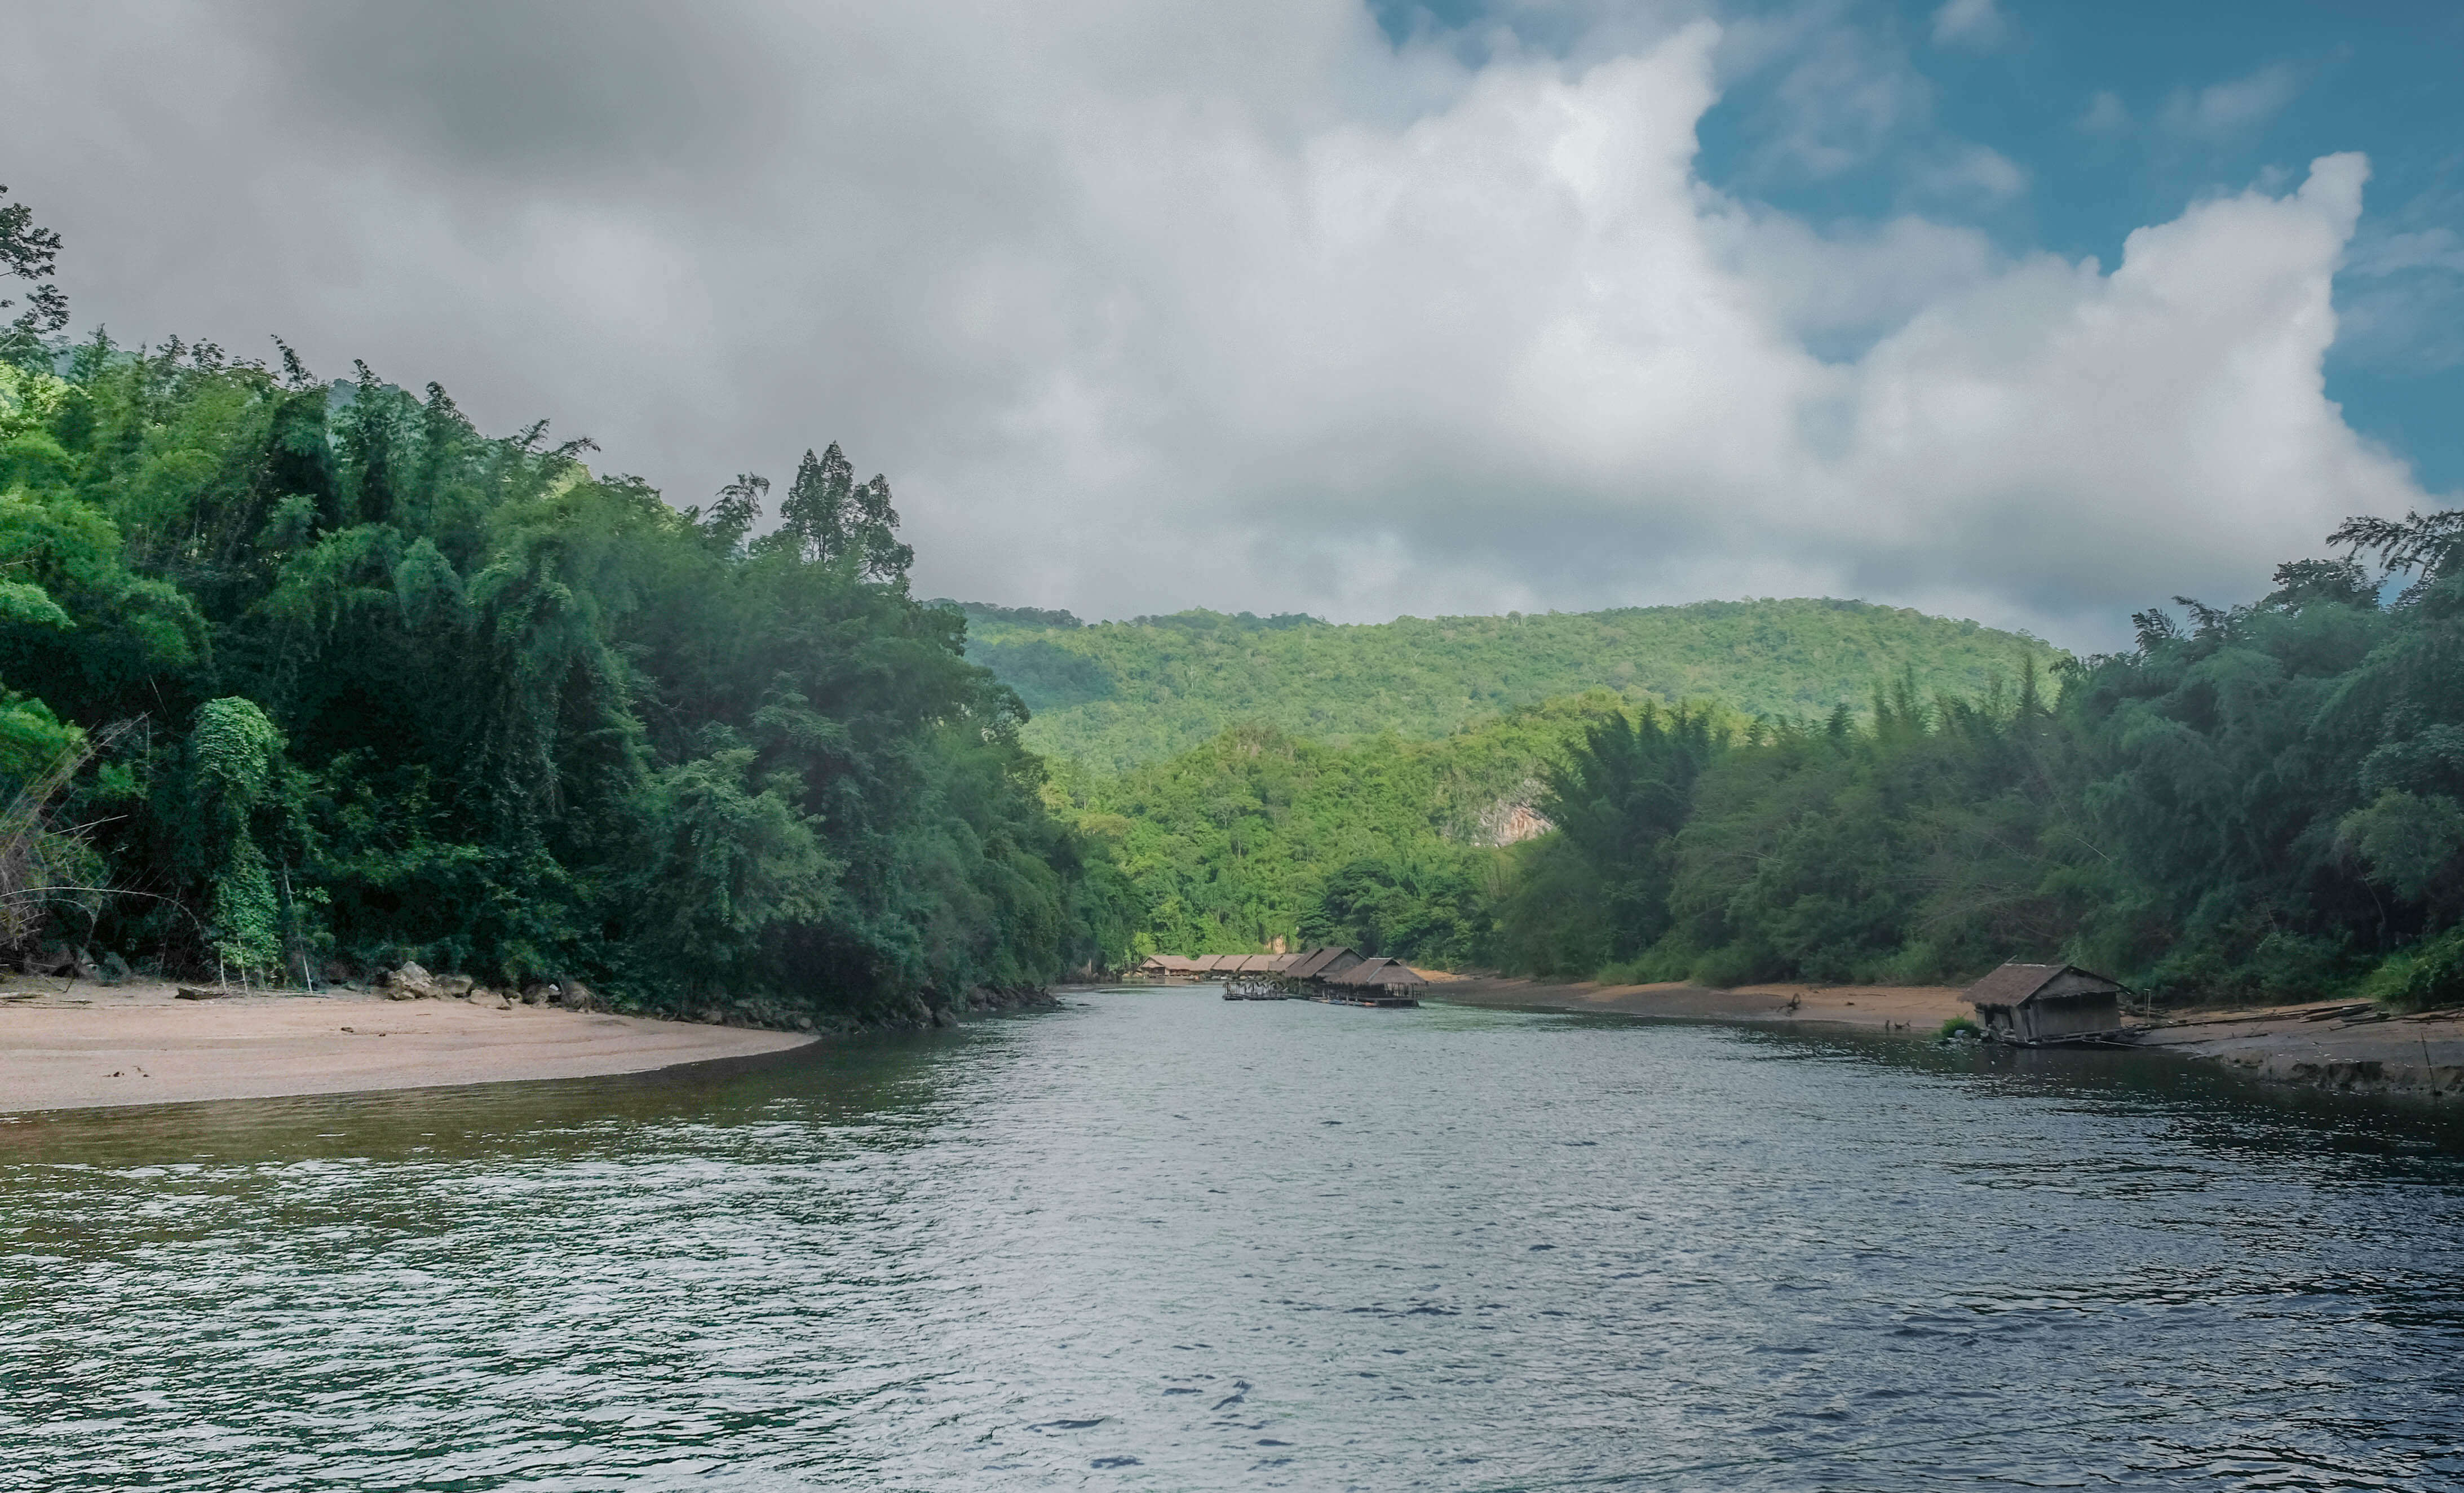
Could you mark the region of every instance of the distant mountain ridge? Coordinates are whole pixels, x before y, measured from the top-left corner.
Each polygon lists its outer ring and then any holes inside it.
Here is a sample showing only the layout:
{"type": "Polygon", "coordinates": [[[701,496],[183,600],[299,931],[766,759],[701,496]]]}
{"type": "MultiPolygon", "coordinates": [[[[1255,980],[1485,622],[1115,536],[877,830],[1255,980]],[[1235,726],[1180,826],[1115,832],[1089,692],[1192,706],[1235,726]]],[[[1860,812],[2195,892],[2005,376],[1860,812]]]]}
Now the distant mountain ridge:
{"type": "Polygon", "coordinates": [[[968,654],[1016,690],[1034,714],[1024,736],[1034,750],[1108,774],[1181,754],[1238,723],[1263,722],[1293,736],[1338,744],[1385,732],[1425,741],[1521,707],[1598,689],[1666,701],[1714,699],[1747,715],[1818,717],[1843,703],[1860,711],[1880,681],[1911,671],[1921,691],[1974,695],[2016,676],[2027,658],[2048,668],[2063,654],[2033,636],[1860,602],[1796,598],[1499,617],[1405,618],[1382,625],[1334,625],[1293,613],[1265,618],[1200,611],[1089,625],[1066,612],[950,602],[969,617],[968,654]]]}

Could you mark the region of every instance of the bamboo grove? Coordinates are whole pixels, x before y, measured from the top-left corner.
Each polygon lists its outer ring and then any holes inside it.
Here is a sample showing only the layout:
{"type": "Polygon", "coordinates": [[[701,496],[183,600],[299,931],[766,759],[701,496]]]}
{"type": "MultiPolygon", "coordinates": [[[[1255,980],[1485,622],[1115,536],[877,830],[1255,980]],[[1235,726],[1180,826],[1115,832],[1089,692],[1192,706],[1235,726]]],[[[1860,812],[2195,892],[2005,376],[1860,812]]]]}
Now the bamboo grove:
{"type": "Polygon", "coordinates": [[[592,473],[587,443],[482,436],[435,384],[416,398],[373,375],[329,385],[284,349],[278,367],[231,361],[209,344],[122,350],[101,336],[65,355],[21,318],[0,388],[0,762],[16,794],[11,932],[187,969],[294,981],[410,958],[507,982],[566,975],[646,1007],[765,1007],[775,1019],[915,1011],[1105,963],[1125,946],[1132,915],[1123,884],[1041,802],[1041,764],[1016,739],[1023,712],[1011,692],[963,658],[963,618],[912,599],[887,483],[859,481],[837,447],[805,457],[762,533],[768,483],[743,475],[706,508],[674,509],[639,480],[592,473]]]}

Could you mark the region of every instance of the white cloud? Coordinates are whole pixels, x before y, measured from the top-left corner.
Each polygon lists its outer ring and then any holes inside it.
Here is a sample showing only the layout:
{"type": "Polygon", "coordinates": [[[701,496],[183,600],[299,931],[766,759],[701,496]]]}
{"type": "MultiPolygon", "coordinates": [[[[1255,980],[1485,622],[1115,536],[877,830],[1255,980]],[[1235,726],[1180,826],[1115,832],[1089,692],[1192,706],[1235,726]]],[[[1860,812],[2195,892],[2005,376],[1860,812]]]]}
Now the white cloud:
{"type": "Polygon", "coordinates": [[[2235,79],[2193,91],[2181,90],[2169,99],[2162,121],[2170,132],[2211,143],[2225,143],[2262,128],[2301,92],[2302,78],[2290,65],[2275,64],[2235,79]]]}
{"type": "Polygon", "coordinates": [[[1905,57],[1850,28],[1835,25],[1812,29],[1796,39],[1796,55],[1762,107],[1760,125],[1768,140],[1758,152],[1759,175],[1827,180],[1870,164],[1909,128],[1925,122],[1930,111],[1931,86],[1905,57]]]}
{"type": "Polygon", "coordinates": [[[2133,121],[2127,108],[2118,95],[2108,90],[2101,90],[2093,96],[2076,122],[2079,129],[2087,134],[2107,138],[2118,137],[2132,128],[2133,121]]]}
{"type": "Polygon", "coordinates": [[[1994,0],[1948,0],[1932,14],[1932,39],[1936,46],[1982,52],[1992,51],[2009,42],[2014,31],[2009,17],[1999,10],[1994,0]]]}
{"type": "Polygon", "coordinates": [[[1914,187],[1925,196],[1947,199],[1977,198],[1999,202],[2024,191],[2030,179],[2024,168],[1991,148],[1971,143],[1914,171],[1914,187]]]}
{"type": "MultiPolygon", "coordinates": [[[[2340,333],[2334,353],[2340,364],[2401,376],[2433,373],[2464,365],[2464,238],[2452,229],[2434,225],[2424,229],[2365,231],[2352,244],[2339,293],[2340,333]]],[[[2423,209],[2452,210],[2452,205],[2426,198],[2394,215],[2399,219],[2419,214],[2423,209]]]]}
{"type": "Polygon", "coordinates": [[[2377,235],[2357,244],[2348,267],[2355,274],[2385,275],[2416,269],[2433,269],[2464,274],[2464,240],[2454,230],[2440,226],[2418,231],[2398,231],[2377,235]]]}
{"type": "MultiPolygon", "coordinates": [[[[2404,469],[2355,437],[2321,392],[2321,358],[2336,333],[2328,288],[2358,211],[2362,163],[2328,157],[2296,193],[2224,197],[2132,235],[2120,268],[2000,256],[1978,234],[1917,218],[1823,231],[1712,188],[1694,173],[1696,123],[1716,99],[1713,26],[1637,23],[1570,64],[1502,43],[1477,66],[1432,46],[1394,51],[1351,4],[1163,9],[1089,0],[950,16],[908,8],[696,12],[641,63],[642,29],[685,12],[606,11],[578,63],[493,33],[485,67],[455,33],[384,11],[385,49],[340,10],[117,30],[38,11],[34,47],[0,63],[20,121],[58,120],[11,187],[69,234],[73,298],[121,330],[213,334],[237,346],[282,329],[330,370],[357,354],[406,384],[438,377],[497,428],[543,412],[686,501],[832,437],[893,480],[926,591],[1125,615],[1199,604],[1353,618],[1799,593],[1855,594],[2107,642],[2128,609],[2175,593],[2246,595],[2344,515],[2421,502],[2404,469]],[[484,96],[509,67],[543,95],[478,124],[457,89],[484,96]],[[73,106],[105,82],[141,102],[104,118],[73,106]]],[[[2009,179],[1969,164],[1970,190],[2009,179]]]]}

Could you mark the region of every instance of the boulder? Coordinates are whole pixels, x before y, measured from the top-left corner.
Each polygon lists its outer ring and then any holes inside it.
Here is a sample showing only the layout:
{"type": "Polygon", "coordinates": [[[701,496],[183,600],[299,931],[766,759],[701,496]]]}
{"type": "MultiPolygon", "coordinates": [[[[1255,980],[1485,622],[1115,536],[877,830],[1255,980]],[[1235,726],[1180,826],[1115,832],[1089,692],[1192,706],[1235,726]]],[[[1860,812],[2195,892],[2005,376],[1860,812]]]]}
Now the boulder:
{"type": "Polygon", "coordinates": [[[600,1005],[593,992],[578,978],[563,977],[554,983],[561,994],[561,1004],[570,1009],[581,1011],[598,1010],[600,1005]]]}
{"type": "Polygon", "coordinates": [[[467,976],[455,975],[438,975],[431,977],[431,982],[440,996],[456,998],[474,995],[474,981],[467,976]]]}
{"type": "Polygon", "coordinates": [[[24,958],[23,965],[26,973],[60,977],[87,978],[91,976],[89,962],[81,956],[81,952],[61,943],[44,943],[37,951],[24,958]]]}
{"type": "Polygon", "coordinates": [[[407,962],[385,975],[383,981],[386,994],[393,999],[436,999],[440,993],[434,977],[417,962],[407,962]]]}
{"type": "Polygon", "coordinates": [[[537,1006],[549,1003],[551,999],[551,987],[538,983],[534,983],[521,991],[520,999],[524,1004],[537,1006]]]}

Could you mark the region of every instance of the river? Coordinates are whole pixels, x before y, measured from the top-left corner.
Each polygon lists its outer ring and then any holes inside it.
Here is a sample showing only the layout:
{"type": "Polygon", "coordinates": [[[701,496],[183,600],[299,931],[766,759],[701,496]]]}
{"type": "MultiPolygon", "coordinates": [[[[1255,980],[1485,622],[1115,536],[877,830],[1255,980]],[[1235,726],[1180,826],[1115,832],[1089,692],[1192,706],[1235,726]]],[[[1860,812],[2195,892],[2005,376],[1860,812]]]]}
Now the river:
{"type": "Polygon", "coordinates": [[[1070,993],[1063,1010],[643,1078],[24,1117],[0,1129],[0,1486],[50,1489],[1302,1489],[2145,1487],[2455,1488],[2464,1475],[2464,1137],[2422,1111],[2288,1101],[2145,1055],[1979,1055],[1897,1035],[1815,1034],[1443,1007],[1394,1011],[1221,1000],[1206,990],[1070,993]]]}

